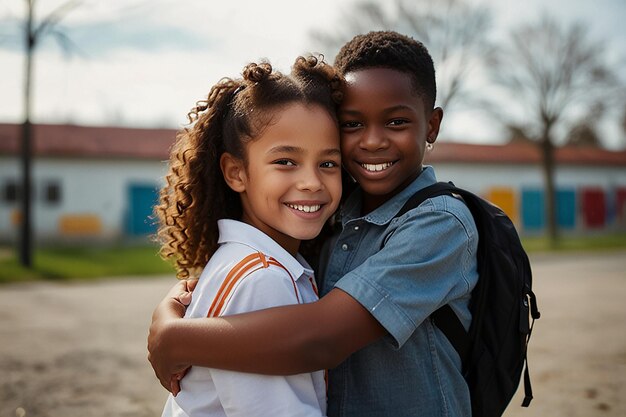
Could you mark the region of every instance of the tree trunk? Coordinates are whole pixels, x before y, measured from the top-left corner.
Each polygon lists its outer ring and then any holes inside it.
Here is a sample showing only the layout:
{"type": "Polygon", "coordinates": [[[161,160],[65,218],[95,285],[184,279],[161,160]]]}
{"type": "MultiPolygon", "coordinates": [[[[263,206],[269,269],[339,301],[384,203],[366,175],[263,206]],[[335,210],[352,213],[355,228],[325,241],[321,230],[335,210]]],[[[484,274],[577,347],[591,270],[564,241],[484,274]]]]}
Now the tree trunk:
{"type": "Polygon", "coordinates": [[[554,147],[552,143],[550,131],[550,126],[548,125],[545,130],[540,144],[542,156],[542,164],[544,180],[545,214],[547,236],[551,247],[557,246],[558,238],[558,230],[556,220],[555,187],[554,172],[555,172],[554,151],[554,147]]]}

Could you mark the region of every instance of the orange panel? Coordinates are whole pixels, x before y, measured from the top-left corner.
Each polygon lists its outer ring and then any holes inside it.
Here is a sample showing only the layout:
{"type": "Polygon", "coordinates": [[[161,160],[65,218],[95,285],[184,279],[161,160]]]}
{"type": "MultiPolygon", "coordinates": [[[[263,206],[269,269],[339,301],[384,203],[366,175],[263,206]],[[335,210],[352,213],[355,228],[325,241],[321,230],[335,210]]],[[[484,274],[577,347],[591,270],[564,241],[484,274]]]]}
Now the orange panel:
{"type": "Polygon", "coordinates": [[[16,209],[12,211],[10,216],[11,222],[12,225],[17,226],[21,224],[22,222],[22,214],[21,210],[17,209],[16,209]]]}
{"type": "Polygon", "coordinates": [[[69,215],[60,216],[59,223],[59,230],[62,235],[82,236],[83,235],[96,235],[100,233],[102,229],[102,225],[99,216],[92,214],[73,214],[69,215]]]}
{"type": "Polygon", "coordinates": [[[510,217],[513,222],[517,222],[518,218],[518,212],[516,196],[514,191],[512,188],[502,187],[496,187],[489,189],[485,197],[488,200],[499,207],[510,217]]]}

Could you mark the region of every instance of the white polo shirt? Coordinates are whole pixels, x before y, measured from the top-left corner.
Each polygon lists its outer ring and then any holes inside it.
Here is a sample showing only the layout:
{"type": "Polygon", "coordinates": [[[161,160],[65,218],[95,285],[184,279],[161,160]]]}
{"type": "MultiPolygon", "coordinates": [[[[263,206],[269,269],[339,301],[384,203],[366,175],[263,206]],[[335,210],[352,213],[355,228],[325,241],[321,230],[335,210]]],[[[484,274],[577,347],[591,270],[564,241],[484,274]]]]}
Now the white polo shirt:
{"type": "MultiPolygon", "coordinates": [[[[223,219],[218,221],[220,246],[207,264],[193,293],[192,301],[184,317],[195,318],[235,314],[277,306],[311,302],[318,299],[312,269],[300,255],[295,258],[263,232],[243,222],[223,219]]],[[[236,372],[193,366],[181,382],[181,392],[175,397],[169,396],[164,408],[162,417],[180,417],[213,416],[269,417],[324,416],[326,412],[326,386],[323,371],[287,376],[271,376],[236,372]]]]}

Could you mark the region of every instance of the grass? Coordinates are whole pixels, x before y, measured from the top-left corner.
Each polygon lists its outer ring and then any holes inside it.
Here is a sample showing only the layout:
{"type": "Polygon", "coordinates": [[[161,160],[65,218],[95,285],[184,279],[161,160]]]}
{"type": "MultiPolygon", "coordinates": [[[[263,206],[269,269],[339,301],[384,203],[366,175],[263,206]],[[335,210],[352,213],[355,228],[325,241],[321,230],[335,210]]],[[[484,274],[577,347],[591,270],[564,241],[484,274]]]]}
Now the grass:
{"type": "MultiPolygon", "coordinates": [[[[0,283],[45,280],[63,281],[72,280],[91,280],[104,277],[149,276],[160,274],[174,274],[174,268],[159,257],[157,247],[149,245],[139,246],[92,247],[85,246],[81,247],[41,248],[34,252],[34,267],[30,269],[22,268],[13,249],[6,247],[0,247],[0,283]]],[[[626,249],[626,233],[579,237],[563,237],[553,248],[545,237],[526,237],[522,239],[524,247],[529,253],[626,249]]]]}
{"type": "Polygon", "coordinates": [[[0,283],[39,280],[86,280],[103,277],[140,276],[149,276],[159,274],[174,274],[174,268],[159,257],[157,247],[147,245],[145,246],[113,247],[78,247],[44,248],[35,250],[33,258],[33,269],[28,269],[21,266],[14,251],[6,248],[0,252],[0,283]]]}
{"type": "Polygon", "coordinates": [[[545,252],[582,251],[591,251],[617,249],[622,249],[626,248],[626,233],[614,234],[590,236],[574,236],[576,237],[565,236],[561,237],[553,246],[546,237],[526,237],[522,238],[522,242],[525,249],[528,253],[545,252]]]}

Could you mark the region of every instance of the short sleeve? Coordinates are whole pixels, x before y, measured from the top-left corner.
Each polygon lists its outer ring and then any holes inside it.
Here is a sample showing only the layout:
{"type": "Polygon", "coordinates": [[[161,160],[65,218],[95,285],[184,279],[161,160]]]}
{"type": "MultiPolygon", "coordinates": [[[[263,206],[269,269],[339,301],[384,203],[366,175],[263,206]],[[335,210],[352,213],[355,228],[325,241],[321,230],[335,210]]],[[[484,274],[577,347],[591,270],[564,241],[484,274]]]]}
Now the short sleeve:
{"type": "MultiPolygon", "coordinates": [[[[366,308],[392,336],[397,347],[402,346],[420,324],[439,307],[459,297],[467,297],[477,280],[476,261],[477,233],[469,212],[462,202],[458,202],[458,210],[449,211],[433,205],[432,199],[398,219],[398,227],[392,232],[383,248],[338,281],[335,286],[348,293],[366,308]]],[[[437,203],[445,206],[444,201],[453,197],[440,197],[437,203]]]]}

